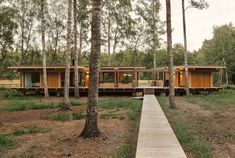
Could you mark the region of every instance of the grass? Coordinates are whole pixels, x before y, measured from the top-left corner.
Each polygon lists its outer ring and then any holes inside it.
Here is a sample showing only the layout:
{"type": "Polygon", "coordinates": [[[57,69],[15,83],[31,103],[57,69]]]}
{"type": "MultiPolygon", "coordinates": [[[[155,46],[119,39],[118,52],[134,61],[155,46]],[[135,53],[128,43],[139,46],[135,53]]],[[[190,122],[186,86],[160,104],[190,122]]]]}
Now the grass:
{"type": "Polygon", "coordinates": [[[141,105],[141,101],[135,99],[125,98],[109,98],[107,99],[103,99],[99,101],[99,107],[106,109],[122,108],[125,108],[134,109],[139,106],[141,105]]]}
{"type": "Polygon", "coordinates": [[[10,137],[6,135],[0,134],[0,156],[4,151],[4,150],[14,147],[15,143],[15,141],[10,137]]]}
{"type": "Polygon", "coordinates": [[[13,135],[20,136],[21,135],[28,134],[43,133],[48,131],[48,129],[41,128],[36,126],[32,126],[26,129],[16,129],[13,131],[13,135]]]}
{"type": "Polygon", "coordinates": [[[120,109],[118,108],[130,109],[129,113],[128,111],[128,116],[129,120],[134,121],[136,120],[139,112],[140,112],[141,108],[141,103],[143,103],[139,100],[127,98],[108,98],[110,99],[106,99],[100,100],[99,105],[99,107],[106,109],[120,109]]]}
{"type": "Polygon", "coordinates": [[[82,113],[77,113],[73,112],[75,113],[65,113],[53,114],[45,116],[44,119],[48,120],[59,121],[64,121],[75,120],[79,120],[85,118],[85,115],[82,113]]]}
{"type": "Polygon", "coordinates": [[[204,141],[199,138],[195,137],[193,134],[192,123],[187,120],[186,119],[182,113],[181,111],[168,109],[167,109],[167,107],[164,109],[167,110],[168,119],[169,120],[177,138],[182,145],[183,145],[185,149],[189,151],[195,155],[195,157],[200,158],[211,158],[212,156],[212,148],[210,143],[204,141]]]}
{"type": "Polygon", "coordinates": [[[19,92],[15,90],[5,88],[1,87],[0,90],[0,99],[10,98],[17,97],[22,97],[23,95],[19,92]]]}
{"type": "Polygon", "coordinates": [[[167,97],[157,97],[157,99],[158,101],[162,108],[163,107],[167,106],[167,97]]]}
{"type": "Polygon", "coordinates": [[[194,104],[198,103],[202,109],[211,110],[217,110],[225,108],[227,108],[235,106],[235,89],[223,89],[213,93],[207,94],[203,94],[191,96],[189,97],[185,97],[185,98],[188,103],[192,103],[194,104]]]}
{"type": "Polygon", "coordinates": [[[37,109],[45,109],[58,108],[62,106],[62,103],[54,103],[52,102],[48,103],[44,103],[36,101],[15,101],[13,100],[7,104],[6,105],[1,107],[0,110],[3,111],[23,111],[37,109]]]}
{"type": "Polygon", "coordinates": [[[131,150],[132,146],[130,144],[124,143],[126,144],[123,144],[118,148],[117,153],[115,157],[116,158],[129,158],[129,157],[131,150]]]}
{"type": "Polygon", "coordinates": [[[115,114],[111,113],[102,113],[104,114],[100,114],[99,118],[102,119],[116,119],[117,117],[115,114]]]}
{"type": "MultiPolygon", "coordinates": [[[[187,120],[182,112],[178,110],[172,110],[168,108],[167,103],[167,97],[158,97],[158,100],[160,104],[163,108],[170,123],[175,133],[177,138],[184,148],[185,149],[189,151],[197,158],[211,158],[212,156],[212,149],[211,144],[203,141],[199,138],[194,136],[192,126],[193,128],[193,123],[187,120]]],[[[198,124],[203,125],[202,123],[204,122],[202,122],[198,124]]],[[[185,99],[188,103],[189,100],[185,99]]],[[[190,100],[191,103],[193,100],[190,100]]]]}
{"type": "MultiPolygon", "coordinates": [[[[178,119],[172,121],[172,126],[177,137],[180,143],[181,143],[189,150],[198,158],[212,158],[212,151],[211,144],[203,141],[198,138],[195,137],[192,132],[192,124],[180,116],[182,116],[179,112],[178,115],[180,115],[178,119]]],[[[175,116],[175,113],[174,114],[175,116]]]]}
{"type": "Polygon", "coordinates": [[[18,154],[11,157],[12,158],[30,158],[41,157],[40,154],[42,150],[43,149],[39,146],[35,144],[32,145],[24,152],[18,155],[18,154]]]}
{"type": "MultiPolygon", "coordinates": [[[[64,104],[60,102],[52,102],[46,103],[40,102],[37,100],[23,100],[25,101],[19,100],[12,100],[7,103],[7,104],[0,107],[0,111],[22,111],[38,109],[46,109],[59,108],[64,104]]],[[[73,100],[71,102],[72,107],[73,106],[79,106],[81,105],[79,101],[73,100]]]]}
{"type": "Polygon", "coordinates": [[[80,106],[81,104],[79,100],[71,100],[71,105],[74,106],[80,106]]]}

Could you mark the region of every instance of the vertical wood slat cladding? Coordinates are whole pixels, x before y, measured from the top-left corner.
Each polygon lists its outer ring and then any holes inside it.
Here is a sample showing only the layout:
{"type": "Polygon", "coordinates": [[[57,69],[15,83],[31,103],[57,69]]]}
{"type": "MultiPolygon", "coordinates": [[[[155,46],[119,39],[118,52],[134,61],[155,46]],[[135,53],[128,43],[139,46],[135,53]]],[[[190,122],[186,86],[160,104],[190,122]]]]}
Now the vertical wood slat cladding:
{"type": "Polygon", "coordinates": [[[178,82],[179,84],[179,78],[178,80],[179,75],[178,72],[174,72],[174,87],[178,87],[179,86],[178,82]]]}
{"type": "MultiPolygon", "coordinates": [[[[48,72],[47,75],[47,80],[49,89],[51,87],[53,87],[60,88],[61,86],[61,77],[59,72],[48,72]]],[[[42,73],[40,75],[40,87],[44,87],[44,85],[42,73]]]]}
{"type": "Polygon", "coordinates": [[[213,85],[211,78],[212,78],[212,73],[210,72],[203,72],[197,71],[199,72],[191,72],[191,86],[192,88],[197,87],[201,88],[206,87],[212,87],[213,85]]]}

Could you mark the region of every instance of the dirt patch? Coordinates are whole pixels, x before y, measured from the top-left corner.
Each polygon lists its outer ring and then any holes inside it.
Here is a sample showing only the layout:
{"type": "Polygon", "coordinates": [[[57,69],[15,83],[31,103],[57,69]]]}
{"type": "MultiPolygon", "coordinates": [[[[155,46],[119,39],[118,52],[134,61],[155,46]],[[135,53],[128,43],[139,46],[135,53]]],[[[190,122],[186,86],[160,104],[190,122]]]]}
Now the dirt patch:
{"type": "Polygon", "coordinates": [[[185,98],[180,97],[176,97],[177,106],[179,110],[183,112],[184,116],[191,122],[192,126],[192,131],[194,136],[197,137],[206,142],[210,142],[212,144],[213,156],[216,158],[226,157],[230,158],[235,157],[235,123],[234,124],[235,116],[235,109],[233,108],[226,108],[217,110],[209,111],[211,110],[202,109],[199,105],[199,103],[188,103],[185,99],[185,98]]]}
{"type": "Polygon", "coordinates": [[[42,121],[40,120],[21,123],[15,123],[7,126],[4,128],[12,129],[34,125],[40,126],[40,128],[46,128],[51,131],[45,133],[41,133],[19,136],[17,137],[21,140],[16,149],[8,150],[4,157],[10,157],[15,155],[19,156],[22,155],[31,154],[37,157],[46,157],[50,158],[65,157],[80,157],[84,158],[93,157],[111,157],[116,150],[119,144],[123,142],[125,138],[125,134],[127,134],[129,125],[127,121],[123,121],[116,119],[110,120],[102,120],[99,122],[99,126],[102,133],[99,138],[87,139],[80,138],[79,136],[84,126],[84,120],[74,121],[68,121],[64,122],[56,121],[42,121]]]}
{"type": "MultiPolygon", "coordinates": [[[[63,158],[67,157],[78,158],[89,158],[93,157],[108,158],[113,157],[116,153],[118,148],[121,144],[125,143],[126,139],[132,135],[132,132],[130,130],[132,127],[132,123],[128,119],[128,114],[129,110],[125,108],[121,109],[100,109],[99,112],[100,114],[105,113],[111,113],[116,115],[117,117],[113,119],[99,119],[98,123],[101,133],[100,137],[91,139],[84,139],[78,136],[83,129],[85,121],[84,119],[80,120],[60,121],[51,121],[43,119],[44,116],[63,113],[58,111],[58,109],[30,110],[26,111],[10,112],[0,112],[0,121],[2,124],[0,127],[0,133],[10,135],[12,136],[14,132],[18,129],[27,129],[31,127],[35,126],[43,130],[45,132],[37,132],[33,134],[13,135],[17,141],[16,147],[12,149],[9,149],[5,152],[3,157],[28,157],[63,158]],[[119,119],[119,116],[125,116],[125,118],[119,119]]],[[[73,111],[67,113],[80,112],[84,113],[86,110],[86,106],[84,104],[80,106],[72,107],[73,111]]]]}

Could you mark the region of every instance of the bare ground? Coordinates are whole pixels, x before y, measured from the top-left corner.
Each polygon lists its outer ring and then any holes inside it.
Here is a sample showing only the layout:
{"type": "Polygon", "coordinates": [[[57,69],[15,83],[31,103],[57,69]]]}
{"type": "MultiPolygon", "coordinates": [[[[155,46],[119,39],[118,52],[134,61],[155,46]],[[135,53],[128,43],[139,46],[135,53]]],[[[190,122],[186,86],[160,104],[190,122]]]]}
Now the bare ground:
{"type": "MultiPolygon", "coordinates": [[[[33,110],[17,112],[0,112],[0,121],[2,124],[0,127],[0,133],[12,135],[13,131],[16,129],[22,129],[27,128],[32,126],[36,126],[46,130],[46,132],[37,133],[33,134],[27,134],[19,136],[15,136],[17,140],[16,148],[10,149],[4,153],[3,157],[29,157],[52,158],[62,158],[66,157],[79,158],[91,158],[95,157],[99,158],[106,158],[113,157],[116,153],[119,146],[126,141],[127,137],[131,136],[130,129],[130,123],[127,118],[125,119],[99,119],[99,127],[101,132],[101,136],[97,138],[89,139],[84,139],[79,136],[84,126],[85,120],[61,121],[50,121],[42,119],[45,115],[57,113],[61,113],[54,109],[47,109],[45,110],[33,110]]],[[[85,112],[86,107],[87,106],[83,105],[78,107],[73,107],[73,112],[85,112]]],[[[120,115],[127,115],[128,110],[119,110],[121,111],[111,112],[120,115]]],[[[99,111],[102,113],[107,111],[99,111]]]]}
{"type": "Polygon", "coordinates": [[[218,110],[212,111],[207,110],[200,107],[198,103],[193,104],[191,103],[186,102],[184,98],[180,97],[176,98],[178,110],[183,111],[183,113],[190,122],[192,122],[193,127],[193,131],[194,136],[198,137],[203,140],[212,143],[213,157],[218,158],[234,158],[235,156],[235,108],[226,108],[218,110]]]}

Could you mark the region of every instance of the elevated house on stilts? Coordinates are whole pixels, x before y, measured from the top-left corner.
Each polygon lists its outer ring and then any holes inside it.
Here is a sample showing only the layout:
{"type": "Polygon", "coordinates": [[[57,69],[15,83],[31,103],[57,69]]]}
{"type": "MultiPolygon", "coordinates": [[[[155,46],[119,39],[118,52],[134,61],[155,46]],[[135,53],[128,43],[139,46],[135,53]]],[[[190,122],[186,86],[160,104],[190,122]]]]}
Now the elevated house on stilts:
{"type": "MultiPolygon", "coordinates": [[[[165,93],[166,95],[168,94],[169,78],[169,72],[167,67],[162,67],[154,69],[147,69],[144,67],[100,67],[99,72],[99,94],[124,94],[143,95],[146,90],[150,89],[152,93],[159,94],[165,93]],[[157,77],[153,76],[156,75],[157,77]]],[[[227,67],[219,66],[188,66],[189,76],[188,74],[190,92],[194,93],[198,93],[202,91],[216,91],[222,87],[219,86],[214,86],[214,73],[225,69],[227,67]]],[[[26,94],[29,93],[43,93],[43,68],[40,66],[17,66],[15,67],[9,67],[9,69],[19,73],[20,79],[20,87],[16,87],[14,88],[26,94]]],[[[54,93],[58,95],[63,93],[65,66],[47,66],[47,76],[49,93],[54,93]]],[[[183,66],[174,66],[174,81],[175,91],[177,95],[181,95],[185,93],[185,79],[184,75],[185,67],[183,66]]],[[[89,78],[89,67],[79,67],[79,81],[80,91],[81,95],[86,95],[88,90],[89,78]]],[[[71,66],[70,79],[70,93],[74,93],[74,68],[75,67],[71,66]]]]}

